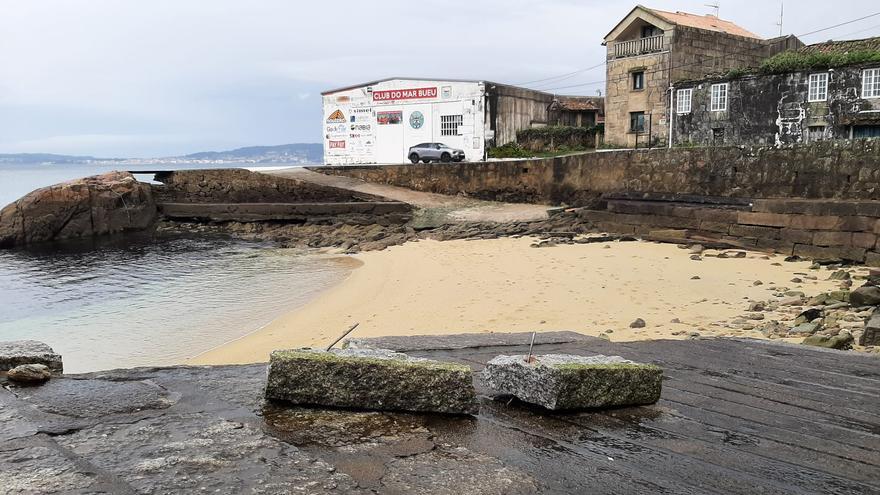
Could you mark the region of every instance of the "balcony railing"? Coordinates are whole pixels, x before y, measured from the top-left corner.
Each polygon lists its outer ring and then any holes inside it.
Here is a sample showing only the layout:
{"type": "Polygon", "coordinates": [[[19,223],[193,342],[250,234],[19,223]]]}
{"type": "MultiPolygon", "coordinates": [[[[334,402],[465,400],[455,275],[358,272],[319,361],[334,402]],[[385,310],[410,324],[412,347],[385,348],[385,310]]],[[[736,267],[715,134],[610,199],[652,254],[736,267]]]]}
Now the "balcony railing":
{"type": "Polygon", "coordinates": [[[634,56],[649,53],[654,53],[663,51],[664,47],[664,35],[658,35],[634,40],[617,42],[614,43],[614,57],[618,58],[634,56]]]}

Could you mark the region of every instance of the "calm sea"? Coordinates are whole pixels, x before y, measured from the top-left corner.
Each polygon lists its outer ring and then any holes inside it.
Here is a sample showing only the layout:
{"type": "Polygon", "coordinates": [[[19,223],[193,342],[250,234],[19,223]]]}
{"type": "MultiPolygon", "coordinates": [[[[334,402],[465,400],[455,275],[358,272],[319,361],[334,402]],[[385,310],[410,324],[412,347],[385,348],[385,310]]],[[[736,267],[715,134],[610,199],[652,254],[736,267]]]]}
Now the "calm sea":
{"type": "MultiPolygon", "coordinates": [[[[325,256],[303,254],[265,244],[230,239],[225,237],[183,236],[156,240],[144,234],[23,250],[0,250],[0,340],[34,339],[45,342],[64,355],[65,371],[80,372],[123,367],[174,364],[262,327],[281,314],[307,302],[320,292],[343,279],[350,271],[346,264],[325,256]]],[[[35,188],[112,169],[74,165],[0,165],[0,203],[6,204],[35,188]]]]}

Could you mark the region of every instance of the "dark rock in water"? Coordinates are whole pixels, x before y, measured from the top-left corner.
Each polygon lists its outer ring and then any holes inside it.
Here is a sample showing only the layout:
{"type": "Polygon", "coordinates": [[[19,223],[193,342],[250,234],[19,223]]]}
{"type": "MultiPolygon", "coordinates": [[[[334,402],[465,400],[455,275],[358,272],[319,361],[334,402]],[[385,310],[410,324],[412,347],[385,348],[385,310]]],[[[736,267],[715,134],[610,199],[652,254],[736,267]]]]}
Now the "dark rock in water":
{"type": "Polygon", "coordinates": [[[393,351],[369,349],[346,349],[327,351],[304,349],[274,351],[271,355],[265,396],[270,399],[282,400],[297,404],[366,409],[451,413],[456,414],[476,414],[478,410],[471,369],[464,365],[414,358],[393,351]]]}
{"type": "Polygon", "coordinates": [[[841,350],[851,349],[854,340],[852,335],[848,333],[843,333],[840,335],[833,336],[813,335],[804,339],[803,344],[808,345],[841,350]]]}
{"type": "Polygon", "coordinates": [[[7,376],[10,381],[27,384],[42,383],[48,381],[51,377],[51,372],[47,366],[40,364],[27,364],[18,366],[8,371],[7,376]]]}
{"type": "Polygon", "coordinates": [[[158,211],[149,185],[138,181],[128,172],[111,172],[105,174],[79,179],[35,190],[0,210],[0,247],[10,247],[48,241],[94,236],[148,228],[155,219],[158,211]]]}
{"type": "Polygon", "coordinates": [[[646,322],[642,318],[638,318],[630,324],[630,328],[643,328],[646,326],[646,322]]]}
{"type": "Polygon", "coordinates": [[[21,365],[32,364],[41,364],[46,366],[51,371],[59,373],[63,371],[62,357],[54,352],[52,348],[45,344],[37,341],[29,340],[17,341],[0,342],[0,371],[6,371],[21,365]]]}
{"type": "Polygon", "coordinates": [[[635,363],[616,356],[593,356],[551,355],[536,356],[527,364],[523,356],[498,356],[487,363],[481,378],[486,386],[502,395],[512,395],[525,402],[539,405],[551,410],[570,410],[652,404],[660,399],[662,376],[662,369],[656,366],[635,363]]]}
{"type": "Polygon", "coordinates": [[[852,291],[849,296],[849,303],[853,306],[873,306],[880,305],[880,287],[874,286],[863,286],[852,291]]]}

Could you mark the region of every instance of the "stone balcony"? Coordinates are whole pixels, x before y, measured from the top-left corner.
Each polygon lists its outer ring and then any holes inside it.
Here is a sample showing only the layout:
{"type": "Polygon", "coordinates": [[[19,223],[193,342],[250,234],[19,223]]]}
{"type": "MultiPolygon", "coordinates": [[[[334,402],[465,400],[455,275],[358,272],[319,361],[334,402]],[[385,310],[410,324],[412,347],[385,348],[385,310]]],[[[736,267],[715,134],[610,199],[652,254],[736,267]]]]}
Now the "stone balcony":
{"type": "Polygon", "coordinates": [[[611,47],[609,58],[622,58],[640,55],[644,54],[661,52],[666,48],[664,40],[664,35],[648,37],[633,40],[614,42],[611,47]]]}

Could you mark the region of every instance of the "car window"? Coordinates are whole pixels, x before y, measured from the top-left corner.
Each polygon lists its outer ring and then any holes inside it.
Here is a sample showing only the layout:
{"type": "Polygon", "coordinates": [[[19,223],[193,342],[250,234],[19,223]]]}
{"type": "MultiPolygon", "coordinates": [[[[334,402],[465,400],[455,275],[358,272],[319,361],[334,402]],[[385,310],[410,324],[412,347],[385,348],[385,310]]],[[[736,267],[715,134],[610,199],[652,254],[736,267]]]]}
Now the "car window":
{"type": "Polygon", "coordinates": [[[428,147],[428,143],[420,143],[422,144],[418,144],[414,147],[419,148],[423,148],[428,147]]]}
{"type": "Polygon", "coordinates": [[[435,147],[436,149],[440,149],[446,146],[442,145],[444,144],[439,143],[435,143],[435,147]]]}

